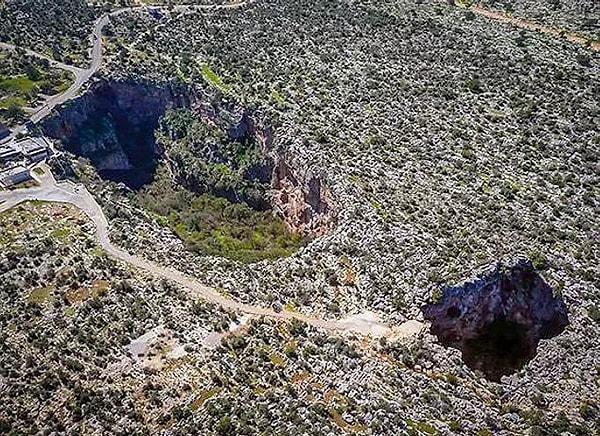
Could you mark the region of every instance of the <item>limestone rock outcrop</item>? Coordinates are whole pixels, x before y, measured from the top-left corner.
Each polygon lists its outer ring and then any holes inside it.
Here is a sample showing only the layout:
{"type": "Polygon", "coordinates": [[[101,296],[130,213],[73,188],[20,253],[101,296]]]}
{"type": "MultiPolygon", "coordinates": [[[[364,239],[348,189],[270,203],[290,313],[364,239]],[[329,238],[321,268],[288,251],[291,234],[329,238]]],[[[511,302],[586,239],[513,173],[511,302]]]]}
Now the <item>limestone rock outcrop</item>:
{"type": "MultiPolygon", "coordinates": [[[[140,188],[152,179],[159,161],[164,159],[177,182],[189,190],[198,193],[208,192],[235,202],[244,202],[256,210],[273,210],[285,220],[291,230],[310,238],[321,236],[329,232],[335,223],[335,215],[331,195],[320,175],[313,173],[300,165],[295,166],[276,151],[275,134],[271,126],[265,124],[260,115],[229,100],[216,101],[199,89],[183,89],[181,85],[160,84],[99,80],[83,95],[60,108],[57,114],[43,122],[42,128],[47,136],[60,140],[66,149],[76,155],[89,158],[102,177],[126,183],[132,189],[140,188]],[[198,138],[182,153],[176,153],[166,145],[157,143],[154,133],[169,107],[191,109],[195,116],[222,131],[230,142],[257,149],[252,162],[243,164],[233,161],[209,141],[198,138]],[[216,184],[214,178],[208,177],[204,168],[224,165],[240,174],[239,186],[223,177],[216,184]],[[202,161],[205,165],[194,166],[192,161],[202,161]]],[[[165,132],[173,140],[177,140],[177,132],[165,132]]]]}
{"type": "Polygon", "coordinates": [[[291,230],[306,235],[315,237],[324,235],[330,231],[335,223],[335,213],[330,193],[317,175],[308,173],[302,178],[298,177],[284,159],[279,159],[273,172],[273,180],[274,196],[273,201],[275,210],[284,218],[291,230]]]}

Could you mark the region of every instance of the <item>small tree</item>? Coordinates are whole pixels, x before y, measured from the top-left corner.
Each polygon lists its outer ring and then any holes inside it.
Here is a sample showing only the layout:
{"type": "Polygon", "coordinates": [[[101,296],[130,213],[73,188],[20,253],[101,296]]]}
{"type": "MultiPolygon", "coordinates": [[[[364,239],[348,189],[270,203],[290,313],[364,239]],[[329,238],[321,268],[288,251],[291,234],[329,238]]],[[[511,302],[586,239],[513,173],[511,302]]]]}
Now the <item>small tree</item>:
{"type": "Polygon", "coordinates": [[[7,109],[5,115],[8,120],[13,122],[14,123],[18,123],[24,120],[26,114],[22,107],[16,104],[11,104],[7,109]]]}

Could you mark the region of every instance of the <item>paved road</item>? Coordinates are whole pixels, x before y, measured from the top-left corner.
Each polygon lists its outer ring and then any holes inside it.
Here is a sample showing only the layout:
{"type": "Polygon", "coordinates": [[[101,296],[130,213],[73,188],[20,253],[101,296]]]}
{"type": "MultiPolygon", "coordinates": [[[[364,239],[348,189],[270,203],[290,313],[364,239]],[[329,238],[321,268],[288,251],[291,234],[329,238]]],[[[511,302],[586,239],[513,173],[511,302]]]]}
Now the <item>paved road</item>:
{"type": "MultiPolygon", "coordinates": [[[[47,100],[41,105],[35,109],[30,118],[32,122],[37,123],[51,112],[53,108],[75,97],[81,88],[91,76],[88,70],[59,62],[47,56],[28,49],[24,49],[28,55],[37,57],[49,61],[51,66],[65,70],[74,74],[75,80],[67,90],[61,94],[53,96],[47,100]]],[[[7,141],[11,139],[19,133],[25,131],[25,125],[21,125],[12,129],[12,135],[2,141],[7,141]]],[[[0,43],[0,49],[9,50],[14,50],[18,48],[11,44],[5,43],[0,43]]]]}
{"type": "MultiPolygon", "coordinates": [[[[421,323],[412,321],[392,329],[380,322],[376,316],[369,312],[343,320],[335,321],[316,318],[299,313],[283,311],[279,312],[266,308],[242,303],[223,296],[214,289],[201,284],[196,280],[174,269],[165,267],[131,254],[112,244],[109,238],[109,224],[99,205],[85,187],[66,182],[56,183],[50,174],[44,177],[37,177],[42,186],[35,188],[0,192],[0,213],[28,200],[39,200],[69,203],[75,205],[86,213],[95,224],[98,243],[109,255],[152,274],[175,282],[187,288],[195,295],[225,308],[237,310],[247,314],[279,319],[299,319],[311,325],[329,330],[348,331],[360,334],[404,336],[414,334],[420,329],[421,323]]],[[[27,54],[48,60],[55,67],[70,71],[75,75],[76,79],[69,89],[62,94],[52,97],[35,111],[30,120],[36,123],[48,115],[57,106],[77,96],[80,89],[100,68],[102,63],[102,29],[109,21],[110,17],[136,10],[144,10],[146,6],[119,9],[105,15],[96,21],[90,40],[90,54],[91,62],[88,70],[58,62],[44,55],[26,49],[27,54]]],[[[219,5],[188,5],[175,6],[172,10],[180,12],[215,9],[230,9],[242,7],[253,0],[219,5]]],[[[26,128],[22,125],[14,129],[11,138],[26,128]]],[[[0,48],[15,49],[13,45],[0,42],[0,48]]]]}
{"type": "Polygon", "coordinates": [[[342,320],[326,320],[300,313],[284,311],[278,312],[268,308],[242,303],[222,295],[214,289],[205,285],[175,269],[165,267],[132,254],[112,244],[109,238],[109,224],[99,205],[83,185],[78,185],[68,182],[53,183],[51,181],[40,187],[0,192],[0,213],[5,211],[23,202],[31,200],[38,200],[68,203],[72,204],[84,211],[96,226],[95,235],[99,244],[110,256],[146,271],[153,275],[173,281],[187,288],[194,296],[219,305],[224,308],[236,310],[250,315],[263,316],[274,319],[299,319],[313,326],[333,331],[340,331],[351,332],[363,335],[396,337],[411,336],[418,333],[422,329],[422,324],[416,321],[410,321],[399,326],[391,328],[382,323],[375,314],[368,312],[342,320]]]}
{"type": "MultiPolygon", "coordinates": [[[[142,10],[146,10],[149,6],[137,6],[119,9],[104,15],[95,22],[93,30],[90,36],[90,66],[85,69],[59,62],[47,56],[28,49],[24,49],[27,54],[47,60],[55,67],[72,72],[75,76],[75,81],[64,93],[53,96],[36,108],[29,118],[30,122],[37,123],[50,114],[54,108],[78,96],[81,89],[100,68],[102,64],[102,31],[105,25],[109,22],[110,18],[124,13],[142,10]]],[[[249,0],[218,5],[183,5],[175,6],[171,11],[182,12],[206,10],[233,9],[245,6],[255,0],[249,0]]],[[[26,125],[22,124],[11,129],[11,135],[1,140],[0,142],[7,142],[26,130],[26,125]]],[[[14,45],[0,42],[0,49],[17,49],[14,45]]]]}

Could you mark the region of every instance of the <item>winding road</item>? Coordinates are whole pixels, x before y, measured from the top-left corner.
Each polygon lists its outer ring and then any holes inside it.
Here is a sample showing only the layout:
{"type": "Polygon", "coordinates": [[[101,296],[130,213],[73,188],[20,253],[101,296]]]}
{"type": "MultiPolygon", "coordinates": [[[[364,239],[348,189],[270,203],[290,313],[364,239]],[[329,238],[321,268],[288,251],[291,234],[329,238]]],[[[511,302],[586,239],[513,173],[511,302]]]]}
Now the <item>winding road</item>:
{"type": "Polygon", "coordinates": [[[283,320],[299,319],[312,326],[332,331],[348,332],[376,337],[385,336],[397,338],[414,335],[421,331],[423,325],[417,321],[410,321],[391,328],[382,323],[375,314],[367,312],[341,320],[326,320],[296,312],[278,311],[269,308],[242,303],[227,297],[212,288],[205,285],[175,269],[165,267],[132,254],[114,245],[109,238],[109,224],[100,206],[84,186],[68,182],[57,182],[49,175],[40,187],[7,191],[0,191],[0,214],[26,201],[37,200],[72,204],[82,210],[95,224],[95,235],[99,244],[108,255],[158,277],[175,282],[189,290],[192,295],[223,307],[251,315],[283,320]]]}
{"type": "MultiPolygon", "coordinates": [[[[122,8],[108,13],[98,19],[94,24],[93,30],[90,36],[90,66],[86,69],[58,62],[47,56],[28,49],[21,48],[29,55],[48,60],[52,66],[71,72],[75,75],[75,81],[64,93],[53,96],[37,107],[29,118],[29,122],[37,123],[50,114],[54,108],[78,96],[80,90],[100,68],[102,64],[102,31],[105,25],[109,22],[110,18],[124,13],[149,9],[149,5],[122,8]]],[[[575,33],[563,31],[559,29],[508,15],[500,11],[485,9],[475,5],[471,5],[465,8],[476,14],[514,25],[518,27],[543,33],[556,37],[563,36],[568,40],[584,45],[588,45],[591,49],[600,50],[600,41],[591,41],[575,33]]],[[[168,9],[173,12],[182,12],[239,8],[252,3],[257,0],[247,0],[222,4],[204,5],[175,5],[168,9]]],[[[11,130],[12,134],[0,142],[7,142],[11,140],[18,134],[26,131],[26,123],[15,127],[11,130]]],[[[14,45],[0,42],[0,49],[18,49],[14,45]]]]}
{"type": "Polygon", "coordinates": [[[479,15],[516,26],[517,27],[533,31],[535,31],[556,37],[563,37],[570,41],[583,45],[589,45],[590,48],[596,50],[600,50],[600,41],[590,40],[574,32],[568,32],[558,28],[538,23],[528,20],[509,15],[504,12],[482,8],[476,5],[470,5],[467,9],[479,15]]]}
{"type": "MultiPolygon", "coordinates": [[[[78,207],[94,222],[96,239],[105,252],[113,257],[159,277],[173,281],[188,289],[193,295],[226,308],[252,315],[285,320],[298,319],[312,326],[332,331],[345,331],[378,337],[383,335],[397,337],[413,335],[421,331],[422,324],[416,321],[410,321],[399,326],[391,328],[382,323],[375,314],[368,312],[351,317],[345,320],[327,320],[295,312],[281,311],[242,303],[226,297],[215,290],[172,268],[167,268],[132,254],[112,244],[109,237],[109,224],[101,208],[84,186],[66,182],[56,182],[46,166],[47,177],[42,178],[34,176],[41,186],[35,188],[0,191],[0,214],[23,202],[34,200],[68,203],[78,207]]],[[[100,68],[102,63],[102,30],[112,16],[136,10],[146,9],[147,5],[120,9],[107,14],[97,20],[90,38],[91,47],[90,51],[91,63],[89,68],[83,69],[58,62],[44,55],[25,48],[27,54],[48,60],[52,66],[73,72],[76,78],[73,84],[63,93],[49,99],[30,116],[30,121],[36,123],[51,113],[54,108],[76,97],[79,91],[100,68]]],[[[184,5],[172,7],[171,11],[182,12],[196,10],[240,8],[250,1],[218,5],[184,5]]],[[[27,129],[25,124],[13,129],[10,139],[27,129]]],[[[13,44],[0,43],[1,49],[17,49],[13,44]]]]}
{"type": "MultiPolygon", "coordinates": [[[[26,131],[28,122],[36,124],[51,113],[54,108],[77,97],[81,89],[99,70],[102,64],[102,30],[112,17],[125,13],[140,10],[147,10],[149,6],[136,6],[119,9],[108,13],[96,20],[90,38],[90,66],[86,69],[59,62],[43,54],[7,43],[0,42],[0,49],[9,50],[22,49],[28,55],[49,61],[51,66],[71,72],[75,75],[75,80],[65,92],[53,96],[34,109],[27,123],[16,126],[11,129],[11,135],[1,140],[0,142],[8,142],[14,139],[18,134],[26,131]]],[[[202,10],[235,9],[250,4],[253,0],[214,5],[182,5],[174,6],[170,10],[174,12],[184,12],[202,10]]]]}
{"type": "MultiPolygon", "coordinates": [[[[368,312],[342,320],[327,320],[295,312],[279,311],[263,307],[246,304],[227,298],[215,290],[172,268],[167,268],[132,254],[112,244],[109,238],[109,224],[101,208],[84,186],[66,182],[57,183],[49,173],[41,182],[41,187],[8,191],[0,191],[0,214],[25,201],[38,200],[68,203],[80,208],[96,225],[95,235],[100,246],[113,257],[159,277],[173,281],[188,289],[193,295],[226,308],[252,315],[284,320],[299,319],[313,326],[329,330],[381,336],[401,337],[414,335],[422,330],[424,324],[413,320],[392,328],[382,323],[375,314],[368,312]]],[[[37,123],[51,113],[54,108],[76,97],[81,89],[100,68],[102,64],[102,30],[111,17],[128,12],[147,9],[148,5],[124,8],[105,14],[96,21],[90,39],[90,66],[86,69],[58,62],[44,55],[25,48],[27,54],[48,60],[52,66],[72,72],[75,76],[75,81],[64,93],[48,98],[30,117],[30,122],[37,123]]],[[[519,27],[556,36],[564,35],[569,40],[583,44],[589,44],[592,49],[600,49],[600,42],[590,42],[575,34],[561,32],[557,29],[521,19],[511,17],[500,12],[488,10],[475,6],[470,6],[469,10],[483,16],[512,24],[519,27]]],[[[181,5],[171,8],[172,11],[181,12],[197,10],[224,9],[232,9],[244,6],[253,0],[216,5],[181,5]]],[[[11,135],[3,141],[10,140],[19,133],[26,130],[26,125],[21,125],[13,129],[11,135]]],[[[13,45],[0,42],[0,49],[18,49],[13,45]]]]}

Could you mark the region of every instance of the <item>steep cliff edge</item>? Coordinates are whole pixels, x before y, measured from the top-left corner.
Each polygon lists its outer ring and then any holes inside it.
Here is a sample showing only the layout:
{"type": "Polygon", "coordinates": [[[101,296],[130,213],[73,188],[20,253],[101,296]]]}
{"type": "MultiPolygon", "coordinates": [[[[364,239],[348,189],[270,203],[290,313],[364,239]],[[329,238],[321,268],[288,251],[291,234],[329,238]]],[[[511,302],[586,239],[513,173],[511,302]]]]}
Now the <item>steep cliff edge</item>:
{"type": "Polygon", "coordinates": [[[159,163],[166,165],[175,183],[198,195],[209,194],[224,198],[233,203],[245,203],[257,211],[272,210],[285,221],[291,231],[310,238],[323,235],[332,229],[335,217],[332,199],[322,177],[303,168],[294,168],[290,160],[276,152],[276,135],[271,127],[263,120],[259,111],[247,109],[229,98],[216,99],[200,90],[176,84],[101,80],[94,83],[86,93],[59,109],[57,113],[42,124],[45,134],[61,141],[66,150],[76,155],[88,158],[103,178],[124,183],[132,189],[138,190],[152,181],[159,163]]]}
{"type": "Polygon", "coordinates": [[[160,119],[169,107],[190,106],[189,97],[185,90],[171,86],[161,86],[149,83],[106,81],[102,80],[93,84],[89,91],[61,108],[57,114],[43,122],[42,128],[47,136],[60,140],[66,149],[76,155],[89,158],[98,171],[103,177],[117,181],[121,181],[133,188],[138,188],[151,179],[162,151],[155,141],[154,132],[160,119]]]}
{"type": "Polygon", "coordinates": [[[481,370],[489,379],[497,381],[504,375],[510,374],[521,368],[536,355],[538,343],[543,339],[549,339],[561,333],[568,324],[567,308],[560,295],[556,295],[527,259],[519,259],[511,265],[497,264],[494,269],[473,280],[458,286],[443,288],[435,300],[423,308],[424,317],[431,322],[431,333],[436,336],[443,345],[461,350],[464,363],[473,369],[481,370]]]}
{"type": "Polygon", "coordinates": [[[301,178],[297,177],[297,173],[290,167],[284,159],[279,159],[273,171],[273,205],[275,209],[284,219],[293,231],[306,235],[321,236],[330,232],[335,224],[335,211],[330,191],[324,185],[320,176],[309,172],[301,178]]]}

